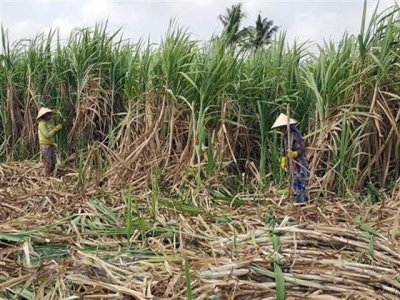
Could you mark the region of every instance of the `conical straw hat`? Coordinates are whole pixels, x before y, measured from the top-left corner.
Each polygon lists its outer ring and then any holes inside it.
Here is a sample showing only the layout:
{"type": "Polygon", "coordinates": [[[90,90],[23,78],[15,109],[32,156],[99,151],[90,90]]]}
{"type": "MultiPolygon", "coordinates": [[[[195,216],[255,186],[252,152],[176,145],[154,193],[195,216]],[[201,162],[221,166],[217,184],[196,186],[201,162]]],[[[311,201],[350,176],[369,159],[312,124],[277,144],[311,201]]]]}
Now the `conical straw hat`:
{"type": "Polygon", "coordinates": [[[52,110],[44,107],[42,107],[39,111],[37,116],[37,120],[38,119],[45,115],[45,114],[53,112],[52,110]]]}
{"type": "MultiPolygon", "coordinates": [[[[285,114],[281,113],[272,126],[271,129],[283,126],[287,126],[288,121],[288,117],[285,114]]],[[[290,119],[290,124],[296,124],[297,122],[297,121],[291,118],[290,119]]]]}

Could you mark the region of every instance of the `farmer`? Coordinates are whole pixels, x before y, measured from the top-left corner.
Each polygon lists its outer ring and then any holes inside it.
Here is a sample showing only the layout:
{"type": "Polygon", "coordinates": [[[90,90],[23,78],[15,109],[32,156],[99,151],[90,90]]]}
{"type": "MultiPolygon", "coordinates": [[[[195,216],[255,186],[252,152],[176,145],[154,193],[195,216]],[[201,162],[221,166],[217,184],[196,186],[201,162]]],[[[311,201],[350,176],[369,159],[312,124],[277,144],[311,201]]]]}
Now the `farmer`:
{"type": "Polygon", "coordinates": [[[274,123],[272,127],[280,131],[284,134],[281,162],[281,168],[284,170],[288,170],[286,157],[293,160],[293,172],[294,176],[292,184],[296,202],[301,205],[305,205],[308,201],[306,186],[308,167],[308,162],[305,153],[305,148],[303,139],[301,134],[295,125],[297,122],[291,118],[289,122],[291,138],[292,143],[288,147],[288,136],[287,131],[288,119],[285,114],[281,113],[274,123]]]}
{"type": "Polygon", "coordinates": [[[42,173],[45,177],[49,177],[54,170],[56,162],[55,149],[55,134],[62,128],[61,124],[54,126],[53,117],[53,111],[47,108],[42,107],[39,111],[37,116],[38,126],[38,134],[41,153],[44,164],[44,169],[42,173]]]}

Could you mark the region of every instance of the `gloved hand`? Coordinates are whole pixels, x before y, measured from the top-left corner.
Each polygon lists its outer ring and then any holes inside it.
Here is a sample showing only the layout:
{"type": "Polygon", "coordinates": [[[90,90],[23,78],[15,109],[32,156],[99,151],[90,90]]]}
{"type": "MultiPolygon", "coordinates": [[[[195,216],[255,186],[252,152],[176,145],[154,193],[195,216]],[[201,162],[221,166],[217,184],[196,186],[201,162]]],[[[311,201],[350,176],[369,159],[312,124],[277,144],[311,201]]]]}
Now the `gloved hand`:
{"type": "Polygon", "coordinates": [[[281,169],[285,170],[286,168],[286,157],[281,157],[281,159],[280,163],[281,169]]]}
{"type": "Polygon", "coordinates": [[[289,158],[297,158],[298,156],[298,152],[296,151],[288,151],[287,155],[288,155],[289,158]]]}
{"type": "Polygon", "coordinates": [[[62,129],[62,125],[60,124],[58,124],[58,125],[54,127],[54,131],[57,132],[62,129]]]}

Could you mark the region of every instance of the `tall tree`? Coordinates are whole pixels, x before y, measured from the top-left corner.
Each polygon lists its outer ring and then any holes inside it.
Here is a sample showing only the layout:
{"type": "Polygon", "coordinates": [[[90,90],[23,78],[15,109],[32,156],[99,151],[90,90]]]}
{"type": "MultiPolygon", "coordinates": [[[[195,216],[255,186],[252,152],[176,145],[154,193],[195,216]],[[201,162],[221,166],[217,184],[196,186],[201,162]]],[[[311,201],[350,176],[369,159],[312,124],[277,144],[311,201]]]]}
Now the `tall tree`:
{"type": "Polygon", "coordinates": [[[248,32],[246,28],[239,31],[242,20],[247,16],[242,11],[242,4],[240,3],[235,5],[233,4],[231,8],[227,8],[226,15],[219,15],[219,20],[223,23],[224,27],[224,33],[227,39],[227,44],[232,45],[236,44],[241,38],[245,36],[248,32]]]}
{"type": "Polygon", "coordinates": [[[273,25],[273,21],[266,18],[262,19],[260,12],[256,21],[256,27],[252,26],[250,26],[246,28],[247,30],[250,34],[250,42],[252,46],[256,49],[258,49],[267,45],[271,43],[271,39],[273,34],[277,31],[279,27],[273,25]]]}

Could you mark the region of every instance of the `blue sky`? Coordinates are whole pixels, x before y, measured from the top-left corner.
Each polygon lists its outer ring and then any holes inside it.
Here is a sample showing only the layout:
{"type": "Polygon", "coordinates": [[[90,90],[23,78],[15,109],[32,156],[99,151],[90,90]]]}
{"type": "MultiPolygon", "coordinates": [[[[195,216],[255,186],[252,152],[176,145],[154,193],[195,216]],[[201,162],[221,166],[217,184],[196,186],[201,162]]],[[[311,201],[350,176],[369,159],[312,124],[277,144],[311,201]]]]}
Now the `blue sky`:
{"type": "MultiPolygon", "coordinates": [[[[109,29],[113,31],[123,26],[125,38],[137,40],[141,37],[150,37],[154,42],[158,42],[165,33],[171,18],[175,18],[180,26],[188,29],[196,39],[209,39],[213,33],[219,33],[222,27],[217,15],[225,13],[226,8],[240,1],[185,0],[177,1],[134,1],[122,0],[116,1],[98,0],[76,1],[53,1],[47,0],[25,1],[1,1],[0,8],[1,25],[10,30],[11,39],[30,38],[39,33],[48,31],[51,27],[59,29],[62,36],[66,37],[74,27],[93,26],[96,21],[108,19],[109,29]]],[[[359,33],[363,4],[363,0],[342,0],[334,1],[314,0],[310,1],[290,0],[271,0],[269,1],[242,1],[244,11],[247,15],[243,25],[253,25],[258,13],[273,20],[282,30],[286,30],[289,41],[296,39],[300,41],[308,40],[321,42],[325,39],[339,40],[345,31],[354,34],[359,33]]],[[[394,4],[394,0],[380,0],[380,10],[394,4]]],[[[368,1],[369,13],[373,10],[378,1],[368,1]]]]}

